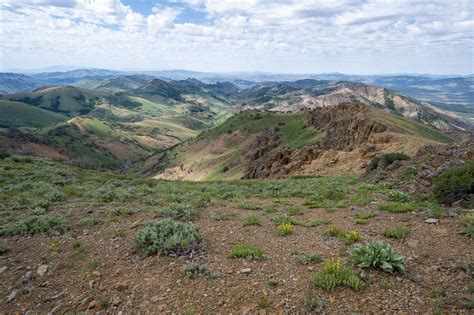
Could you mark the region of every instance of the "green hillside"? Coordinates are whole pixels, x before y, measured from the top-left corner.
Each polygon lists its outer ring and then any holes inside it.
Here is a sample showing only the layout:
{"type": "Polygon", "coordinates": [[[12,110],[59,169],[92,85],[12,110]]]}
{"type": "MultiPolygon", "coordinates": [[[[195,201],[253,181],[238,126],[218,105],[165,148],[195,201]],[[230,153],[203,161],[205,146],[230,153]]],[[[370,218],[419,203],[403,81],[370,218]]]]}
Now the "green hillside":
{"type": "Polygon", "coordinates": [[[38,108],[24,103],[4,100],[0,100],[0,128],[31,127],[42,127],[63,121],[67,119],[65,116],[38,108]]]}
{"type": "Polygon", "coordinates": [[[98,104],[102,103],[102,94],[97,91],[77,88],[69,86],[63,87],[44,87],[36,90],[30,93],[22,93],[7,95],[2,98],[6,99],[21,102],[37,107],[54,112],[65,114],[69,116],[74,116],[88,113],[98,104]]]}

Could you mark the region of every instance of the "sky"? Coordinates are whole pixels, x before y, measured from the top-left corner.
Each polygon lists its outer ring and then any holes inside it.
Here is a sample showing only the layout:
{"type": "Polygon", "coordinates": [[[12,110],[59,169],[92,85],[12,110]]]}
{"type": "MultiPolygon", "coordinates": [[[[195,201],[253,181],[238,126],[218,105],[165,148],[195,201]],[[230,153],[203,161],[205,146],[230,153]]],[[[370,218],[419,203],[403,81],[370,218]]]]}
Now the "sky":
{"type": "Polygon", "coordinates": [[[318,73],[337,72],[353,74],[423,73],[442,74],[470,74],[474,72],[474,3],[470,0],[239,0],[0,0],[0,69],[36,69],[56,65],[119,70],[158,70],[181,69],[212,72],[255,71],[286,73],[318,73]]]}

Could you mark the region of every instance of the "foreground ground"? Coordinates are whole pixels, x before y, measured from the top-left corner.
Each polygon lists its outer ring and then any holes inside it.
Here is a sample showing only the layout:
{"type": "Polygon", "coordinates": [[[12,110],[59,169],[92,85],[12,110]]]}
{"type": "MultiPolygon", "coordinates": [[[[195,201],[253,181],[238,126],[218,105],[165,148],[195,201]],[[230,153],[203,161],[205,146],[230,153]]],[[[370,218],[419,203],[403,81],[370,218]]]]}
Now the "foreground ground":
{"type": "Polygon", "coordinates": [[[286,180],[262,180],[196,183],[148,180],[68,167],[48,160],[34,160],[23,157],[8,157],[0,161],[0,223],[2,227],[0,266],[1,313],[50,312],[103,311],[109,313],[139,311],[186,313],[235,313],[265,311],[272,313],[279,311],[297,312],[322,309],[329,313],[397,313],[467,313],[471,312],[474,275],[474,240],[460,233],[459,209],[444,209],[429,199],[397,193],[404,187],[386,183],[371,184],[352,176],[302,178],[286,180]],[[147,256],[134,246],[133,235],[150,221],[157,220],[177,204],[198,211],[191,219],[203,235],[205,252],[194,260],[212,270],[214,277],[188,277],[180,269],[191,259],[155,255],[147,256]],[[353,267],[364,280],[362,289],[355,291],[343,286],[328,292],[314,285],[312,275],[323,266],[325,258],[340,257],[347,260],[350,248],[379,239],[389,244],[407,258],[407,273],[390,274],[375,270],[353,267]],[[264,252],[264,259],[251,261],[241,258],[228,258],[230,249],[237,244],[255,245],[264,252]],[[358,231],[362,239],[351,245],[326,233],[332,227],[358,231]],[[293,233],[287,236],[280,236],[274,217],[288,214],[296,224],[293,233]],[[408,235],[401,239],[384,237],[383,230],[394,227],[407,227],[408,235]],[[45,220],[52,217],[56,220],[47,233],[28,234],[45,220]],[[316,254],[313,262],[301,258],[306,254],[316,254]],[[16,224],[37,218],[33,226],[16,224]],[[426,218],[439,218],[438,223],[426,223],[426,218]]]}

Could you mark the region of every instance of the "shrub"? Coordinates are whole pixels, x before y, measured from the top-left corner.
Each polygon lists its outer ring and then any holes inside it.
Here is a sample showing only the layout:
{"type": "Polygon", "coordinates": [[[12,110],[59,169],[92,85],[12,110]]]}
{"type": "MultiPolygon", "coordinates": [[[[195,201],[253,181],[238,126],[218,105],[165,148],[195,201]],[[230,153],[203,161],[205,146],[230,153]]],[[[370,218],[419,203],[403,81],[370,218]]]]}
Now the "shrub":
{"type": "Polygon", "coordinates": [[[355,272],[355,271],[345,265],[341,258],[336,259],[332,258],[325,261],[325,266],[321,269],[316,272],[313,276],[313,280],[316,285],[326,290],[330,290],[335,288],[339,286],[347,286],[357,291],[361,286],[362,282],[355,272]]]}
{"type": "Polygon", "coordinates": [[[263,251],[257,247],[252,245],[244,244],[238,244],[233,247],[228,255],[229,258],[239,258],[239,257],[248,259],[249,260],[259,260],[263,259],[263,251]]]}
{"type": "Polygon", "coordinates": [[[410,233],[410,229],[409,228],[401,227],[396,227],[394,228],[388,228],[383,231],[383,234],[385,237],[399,239],[403,239],[410,233]]]}
{"type": "Polygon", "coordinates": [[[181,272],[185,275],[190,278],[204,277],[217,278],[219,274],[215,272],[208,267],[204,265],[202,265],[197,262],[191,262],[184,264],[181,269],[181,272]]]}
{"type": "Polygon", "coordinates": [[[303,309],[302,314],[311,314],[320,313],[323,311],[326,304],[324,300],[320,298],[311,296],[304,299],[303,304],[303,309]]]}
{"type": "Polygon", "coordinates": [[[114,201],[120,201],[122,202],[127,200],[130,199],[131,195],[129,191],[125,189],[120,187],[116,187],[111,184],[103,186],[97,190],[96,195],[97,200],[102,201],[100,202],[108,203],[114,201]]]}
{"type": "Polygon", "coordinates": [[[227,213],[220,211],[215,214],[213,218],[217,221],[224,221],[231,220],[234,216],[235,218],[235,214],[231,213],[227,213]]]}
{"type": "Polygon", "coordinates": [[[387,244],[383,242],[374,241],[365,246],[358,247],[353,249],[351,253],[351,260],[359,266],[365,268],[370,267],[379,268],[386,272],[395,272],[393,271],[405,272],[405,257],[401,255],[393,249],[387,244]]]}
{"type": "Polygon", "coordinates": [[[433,182],[433,193],[439,202],[446,205],[450,205],[454,202],[462,200],[462,205],[468,207],[474,207],[474,160],[465,163],[464,165],[450,168],[445,171],[437,178],[433,182]]]}
{"type": "Polygon", "coordinates": [[[8,246],[2,243],[0,243],[0,255],[2,255],[6,254],[9,250],[8,246]]]}
{"type": "Polygon", "coordinates": [[[198,216],[198,212],[192,205],[184,203],[180,203],[174,202],[176,203],[172,203],[166,207],[158,210],[158,213],[160,216],[172,218],[176,220],[187,221],[191,221],[198,216]]]}
{"type": "Polygon", "coordinates": [[[398,191],[390,191],[388,195],[388,199],[391,201],[400,202],[404,202],[408,201],[408,196],[406,193],[398,191]]]}
{"type": "Polygon", "coordinates": [[[403,203],[389,202],[391,203],[387,203],[378,205],[378,209],[384,211],[395,213],[402,213],[414,211],[418,209],[418,208],[415,204],[411,203],[403,203]]]}
{"type": "Polygon", "coordinates": [[[81,219],[78,223],[79,226],[83,228],[87,227],[91,227],[97,225],[101,223],[101,221],[96,218],[83,218],[85,219],[81,219]]]}
{"type": "Polygon", "coordinates": [[[272,220],[275,224],[279,225],[287,223],[291,223],[292,221],[290,217],[286,214],[281,214],[283,215],[278,215],[273,217],[272,220]]]}
{"type": "Polygon", "coordinates": [[[285,236],[289,235],[293,233],[293,225],[290,223],[284,223],[278,226],[278,231],[281,236],[285,236]]]}
{"type": "Polygon", "coordinates": [[[296,258],[297,262],[301,264],[306,265],[310,263],[314,263],[322,261],[325,258],[322,255],[314,253],[311,254],[309,253],[305,254],[296,256],[296,258]]]}
{"type": "Polygon", "coordinates": [[[0,235],[32,235],[40,233],[45,233],[52,229],[53,229],[62,233],[66,231],[69,226],[67,222],[64,217],[56,215],[34,215],[20,220],[16,223],[8,227],[1,230],[0,235]]]}
{"type": "Polygon", "coordinates": [[[354,230],[347,232],[344,230],[340,228],[336,227],[331,227],[327,230],[327,234],[334,237],[337,237],[342,240],[347,244],[351,244],[361,240],[361,237],[358,231],[354,230]]]}
{"type": "Polygon", "coordinates": [[[409,158],[410,157],[403,153],[389,153],[378,157],[375,157],[371,162],[369,166],[370,170],[374,170],[380,165],[385,165],[385,166],[389,165],[398,160],[408,160],[409,158]]]}
{"type": "Polygon", "coordinates": [[[133,238],[138,248],[142,250],[148,255],[152,255],[158,253],[171,256],[181,256],[195,253],[201,250],[202,246],[202,237],[196,225],[180,222],[170,218],[161,220],[155,221],[134,234],[133,238]]]}
{"type": "Polygon", "coordinates": [[[112,211],[112,215],[116,216],[120,216],[120,217],[124,216],[128,216],[132,214],[132,210],[128,208],[122,207],[118,208],[114,208],[112,211]]]}
{"type": "Polygon", "coordinates": [[[254,214],[250,214],[245,218],[243,222],[243,226],[256,225],[261,225],[261,219],[259,215],[254,214]]]}
{"type": "Polygon", "coordinates": [[[288,215],[290,216],[294,216],[299,215],[303,213],[303,208],[301,206],[297,205],[292,205],[288,210],[288,215]]]}
{"type": "Polygon", "coordinates": [[[261,205],[250,203],[248,202],[238,203],[238,208],[248,210],[261,210],[263,209],[261,205]]]}
{"type": "Polygon", "coordinates": [[[265,297],[260,297],[257,302],[257,306],[262,309],[263,309],[267,308],[270,304],[269,300],[265,297]]]}
{"type": "Polygon", "coordinates": [[[471,214],[464,215],[460,220],[462,227],[460,233],[468,236],[472,238],[474,238],[474,214],[471,213],[471,214]]]}
{"type": "Polygon", "coordinates": [[[358,219],[362,219],[364,220],[377,216],[377,213],[367,212],[357,212],[356,214],[356,218],[358,219]]]}

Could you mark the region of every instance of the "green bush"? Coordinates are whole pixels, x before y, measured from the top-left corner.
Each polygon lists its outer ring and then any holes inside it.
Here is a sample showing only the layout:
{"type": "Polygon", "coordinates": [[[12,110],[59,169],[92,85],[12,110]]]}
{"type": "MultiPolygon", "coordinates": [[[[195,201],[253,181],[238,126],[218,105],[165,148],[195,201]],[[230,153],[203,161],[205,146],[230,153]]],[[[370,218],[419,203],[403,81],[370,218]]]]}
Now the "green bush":
{"type": "Polygon", "coordinates": [[[155,221],[134,234],[133,238],[138,248],[144,251],[147,255],[151,255],[159,253],[163,255],[176,256],[182,256],[201,251],[202,247],[202,237],[196,225],[180,222],[170,218],[161,220],[155,221]]]}
{"type": "Polygon", "coordinates": [[[384,242],[374,241],[365,246],[358,247],[353,249],[351,253],[351,260],[359,266],[365,268],[370,267],[379,268],[386,272],[392,272],[394,271],[405,272],[405,257],[401,255],[384,242]]]}
{"type": "Polygon", "coordinates": [[[229,258],[245,258],[249,260],[259,260],[263,259],[263,251],[257,247],[252,245],[244,244],[238,244],[233,247],[228,255],[229,258]]]}
{"type": "Polygon", "coordinates": [[[178,203],[176,202],[171,204],[164,208],[158,209],[158,214],[164,217],[167,217],[182,221],[191,221],[198,216],[198,212],[192,205],[185,203],[178,203]]]}
{"type": "Polygon", "coordinates": [[[374,170],[380,165],[389,165],[398,160],[408,160],[409,158],[410,157],[403,153],[390,153],[377,157],[376,157],[371,161],[370,166],[369,165],[370,170],[374,170]]]}
{"type": "Polygon", "coordinates": [[[357,275],[355,271],[345,265],[342,259],[333,259],[335,258],[326,260],[324,268],[317,271],[313,276],[313,280],[315,284],[325,290],[330,290],[335,288],[339,286],[347,286],[357,291],[361,286],[362,282],[357,275]]]}
{"type": "Polygon", "coordinates": [[[217,278],[219,274],[215,272],[208,267],[204,265],[202,265],[197,262],[191,262],[184,264],[181,269],[181,272],[185,275],[190,278],[204,277],[217,278]]]}
{"type": "Polygon", "coordinates": [[[409,228],[401,227],[396,227],[394,228],[388,228],[383,231],[383,234],[385,237],[399,239],[403,239],[410,233],[410,229],[409,228]]]}
{"type": "Polygon", "coordinates": [[[408,201],[408,196],[405,192],[395,191],[390,191],[388,195],[388,199],[391,201],[400,202],[404,202],[408,201]]]}
{"type": "Polygon", "coordinates": [[[450,168],[445,171],[437,178],[433,182],[433,193],[439,202],[445,205],[450,205],[454,202],[462,200],[462,205],[466,207],[474,207],[474,160],[471,160],[463,165],[450,168]]]}
{"type": "Polygon", "coordinates": [[[416,204],[412,203],[408,203],[388,202],[390,203],[379,204],[378,207],[379,210],[384,211],[395,213],[402,213],[414,211],[418,209],[419,208],[416,204]]]}
{"type": "Polygon", "coordinates": [[[463,215],[465,216],[461,217],[460,221],[462,225],[462,229],[461,229],[460,233],[468,236],[472,238],[474,238],[474,214],[470,213],[472,214],[463,215]]]}
{"type": "Polygon", "coordinates": [[[32,235],[40,233],[45,233],[52,229],[56,230],[62,233],[68,229],[69,225],[65,218],[61,216],[55,215],[34,215],[20,220],[16,223],[10,226],[5,228],[0,231],[0,235],[32,235]]]}

